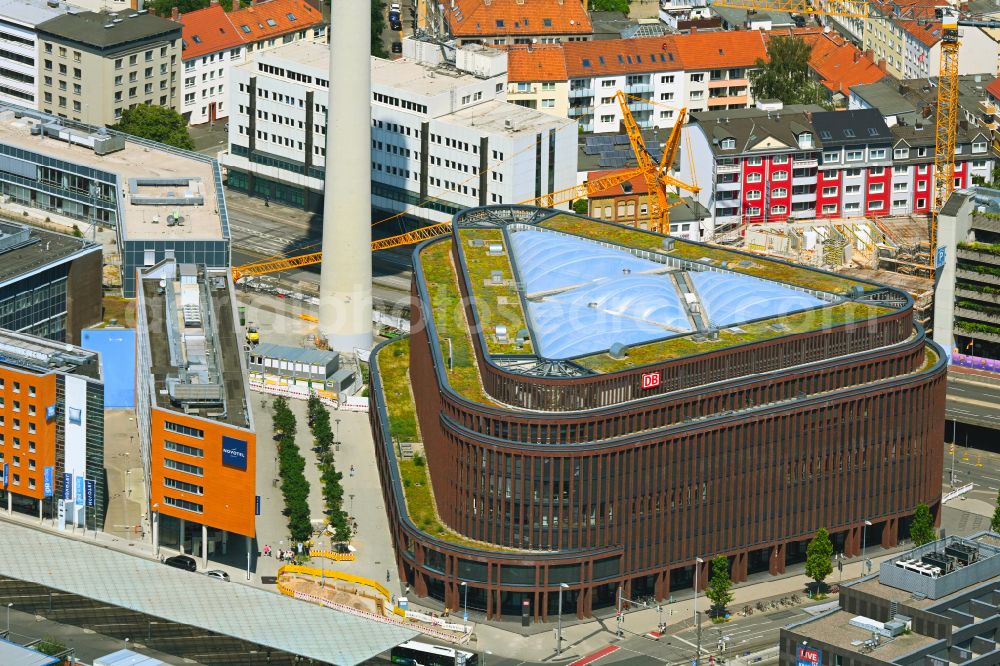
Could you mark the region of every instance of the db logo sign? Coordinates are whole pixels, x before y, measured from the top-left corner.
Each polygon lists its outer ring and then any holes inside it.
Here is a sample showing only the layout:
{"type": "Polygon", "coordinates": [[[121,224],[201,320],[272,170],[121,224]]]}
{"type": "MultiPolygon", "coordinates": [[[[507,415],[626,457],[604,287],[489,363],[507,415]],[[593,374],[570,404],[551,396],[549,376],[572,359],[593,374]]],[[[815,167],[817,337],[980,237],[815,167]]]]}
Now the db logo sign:
{"type": "Polygon", "coordinates": [[[660,386],[661,382],[661,375],[658,371],[654,373],[647,373],[643,374],[641,379],[642,385],[642,389],[651,389],[660,386]]]}

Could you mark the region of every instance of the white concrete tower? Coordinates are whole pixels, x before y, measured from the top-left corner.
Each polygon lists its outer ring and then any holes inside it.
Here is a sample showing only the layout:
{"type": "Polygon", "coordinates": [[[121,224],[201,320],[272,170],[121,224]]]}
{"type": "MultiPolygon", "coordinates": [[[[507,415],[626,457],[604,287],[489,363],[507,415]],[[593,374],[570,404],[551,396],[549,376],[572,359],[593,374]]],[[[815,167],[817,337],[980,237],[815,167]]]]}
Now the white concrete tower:
{"type": "Polygon", "coordinates": [[[371,170],[371,65],[370,58],[371,10],[370,3],[357,0],[333,0],[331,9],[330,48],[330,77],[327,120],[321,282],[320,287],[319,327],[334,351],[351,352],[355,349],[371,349],[372,343],[371,170]]]}

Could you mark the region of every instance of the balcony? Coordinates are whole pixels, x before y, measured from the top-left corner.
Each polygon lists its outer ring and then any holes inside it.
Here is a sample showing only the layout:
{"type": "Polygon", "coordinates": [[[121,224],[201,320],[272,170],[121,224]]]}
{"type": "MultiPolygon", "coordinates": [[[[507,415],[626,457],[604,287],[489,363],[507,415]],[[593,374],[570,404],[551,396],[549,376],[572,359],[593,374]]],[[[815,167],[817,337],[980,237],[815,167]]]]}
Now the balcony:
{"type": "Polygon", "coordinates": [[[653,92],[653,85],[650,83],[638,83],[634,84],[626,84],[624,92],[628,94],[647,94],[653,92]]]}
{"type": "Polygon", "coordinates": [[[1000,266],[1000,255],[995,254],[978,250],[958,247],[956,256],[961,259],[966,259],[975,261],[986,264],[1000,266]]]}
{"type": "Polygon", "coordinates": [[[818,168],[818,159],[802,159],[800,160],[793,160],[792,165],[793,169],[802,168],[818,168]]]}
{"type": "Polygon", "coordinates": [[[960,286],[956,286],[955,293],[956,296],[1000,305],[1000,294],[994,294],[985,292],[981,292],[971,289],[967,289],[960,286]]]}
{"type": "Polygon", "coordinates": [[[594,93],[592,88],[571,88],[568,94],[570,99],[575,98],[593,97],[594,93]]]}
{"type": "Polygon", "coordinates": [[[964,318],[996,324],[1000,324],[1000,315],[980,311],[962,307],[960,306],[956,306],[954,312],[955,315],[964,318]]]}
{"type": "Polygon", "coordinates": [[[1000,285],[1000,276],[989,274],[980,273],[973,270],[968,270],[958,267],[956,270],[956,276],[960,278],[975,282],[996,285],[1000,285]]]}
{"type": "Polygon", "coordinates": [[[653,107],[651,103],[641,102],[634,100],[628,100],[628,107],[632,113],[649,112],[653,111],[653,107]]]}
{"type": "Polygon", "coordinates": [[[568,110],[569,117],[576,117],[590,115],[594,114],[594,106],[571,106],[568,110]]]}
{"type": "Polygon", "coordinates": [[[538,92],[538,86],[532,86],[522,87],[518,86],[507,91],[509,95],[528,94],[534,94],[538,92]]]}
{"type": "Polygon", "coordinates": [[[816,192],[811,193],[792,194],[791,199],[792,203],[816,202],[816,192]]]}
{"type": "Polygon", "coordinates": [[[717,182],[715,187],[716,191],[722,191],[741,190],[741,182],[738,180],[731,182],[717,182]]]}
{"type": "Polygon", "coordinates": [[[739,164],[734,165],[720,164],[716,164],[714,167],[714,172],[717,174],[736,173],[740,173],[741,168],[739,164]]]}

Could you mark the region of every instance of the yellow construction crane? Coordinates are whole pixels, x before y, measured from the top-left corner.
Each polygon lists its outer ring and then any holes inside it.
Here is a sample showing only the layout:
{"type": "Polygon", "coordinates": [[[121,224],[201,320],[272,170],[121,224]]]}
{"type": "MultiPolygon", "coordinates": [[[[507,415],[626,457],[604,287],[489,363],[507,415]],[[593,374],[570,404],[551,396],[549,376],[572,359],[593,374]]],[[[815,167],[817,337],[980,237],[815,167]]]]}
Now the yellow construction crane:
{"type": "MultiPolygon", "coordinates": [[[[626,131],[638,163],[637,168],[606,176],[520,203],[542,207],[553,207],[561,203],[598,193],[641,175],[647,181],[649,229],[664,233],[669,232],[669,208],[680,203],[679,197],[671,201],[666,188],[672,186],[694,193],[700,191],[696,185],[686,183],[669,174],[679,144],[687,109],[681,108],[664,148],[660,163],[656,162],[647,150],[638,124],[633,117],[628,105],[630,99],[645,103],[656,103],[643,98],[634,97],[619,91],[615,94],[622,110],[626,131]]],[[[260,275],[320,263],[323,253],[317,252],[293,257],[274,259],[233,267],[232,274],[234,282],[245,276],[260,275]]],[[[451,232],[451,223],[444,222],[372,242],[371,249],[375,251],[412,244],[451,232]]]]}
{"type": "MultiPolygon", "coordinates": [[[[934,8],[934,19],[942,23],[936,123],[934,194],[931,215],[929,248],[933,256],[936,252],[938,213],[954,189],[955,150],[958,120],[959,26],[1000,28],[1000,21],[961,17],[958,7],[943,5],[934,8]]],[[[714,5],[751,11],[777,11],[791,14],[820,15],[843,18],[872,19],[893,19],[909,21],[923,21],[931,18],[919,14],[927,8],[893,4],[891,13],[887,15],[886,4],[864,0],[846,0],[847,9],[814,8],[811,0],[713,0],[714,5]]],[[[937,257],[932,257],[932,273],[938,269],[937,257]]]]}

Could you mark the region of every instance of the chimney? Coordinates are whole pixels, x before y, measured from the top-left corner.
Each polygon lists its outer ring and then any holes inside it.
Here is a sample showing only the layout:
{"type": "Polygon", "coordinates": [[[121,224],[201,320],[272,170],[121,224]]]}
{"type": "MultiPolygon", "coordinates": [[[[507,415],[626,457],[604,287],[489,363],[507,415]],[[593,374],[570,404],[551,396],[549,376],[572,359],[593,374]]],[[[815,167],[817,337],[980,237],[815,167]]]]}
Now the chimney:
{"type": "Polygon", "coordinates": [[[878,60],[877,65],[878,67],[884,71],[886,70],[886,60],[883,58],[878,60]]]}
{"type": "Polygon", "coordinates": [[[858,63],[861,58],[861,52],[856,49],[855,49],[853,53],[853,61],[855,64],[858,63]]]}
{"type": "Polygon", "coordinates": [[[175,22],[179,20],[180,16],[179,10],[177,6],[174,6],[171,10],[171,20],[175,21],[175,22]]]}
{"type": "Polygon", "coordinates": [[[257,2],[257,0],[251,0],[250,3],[250,5],[251,7],[256,6],[257,2]]]}
{"type": "Polygon", "coordinates": [[[689,34],[696,34],[697,32],[697,28],[695,25],[691,25],[689,30],[689,34]]]}
{"type": "Polygon", "coordinates": [[[240,0],[232,0],[232,11],[236,11],[240,9],[240,0]]]}

